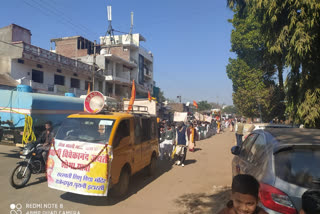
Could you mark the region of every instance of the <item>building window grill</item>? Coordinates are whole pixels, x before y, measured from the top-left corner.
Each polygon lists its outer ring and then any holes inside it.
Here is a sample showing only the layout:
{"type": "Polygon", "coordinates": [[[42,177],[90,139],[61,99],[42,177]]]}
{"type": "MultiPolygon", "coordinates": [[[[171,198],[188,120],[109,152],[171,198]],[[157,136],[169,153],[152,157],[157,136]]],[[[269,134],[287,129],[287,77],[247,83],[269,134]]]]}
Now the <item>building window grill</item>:
{"type": "Polygon", "coordinates": [[[39,83],[43,83],[43,72],[41,71],[36,70],[32,69],[32,81],[39,83]]]}
{"type": "Polygon", "coordinates": [[[80,88],[80,80],[79,79],[71,78],[71,88],[80,88]]]}
{"type": "Polygon", "coordinates": [[[64,86],[65,84],[65,77],[60,75],[54,75],[54,84],[59,85],[60,85],[64,86]]]}

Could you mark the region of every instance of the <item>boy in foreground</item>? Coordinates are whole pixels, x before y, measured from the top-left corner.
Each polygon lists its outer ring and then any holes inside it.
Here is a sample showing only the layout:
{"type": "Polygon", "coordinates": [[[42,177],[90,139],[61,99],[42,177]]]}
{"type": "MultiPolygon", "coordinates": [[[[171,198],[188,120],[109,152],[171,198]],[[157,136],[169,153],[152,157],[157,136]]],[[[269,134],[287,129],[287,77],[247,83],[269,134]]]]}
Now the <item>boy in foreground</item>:
{"type": "Polygon", "coordinates": [[[263,209],[258,206],[259,198],[259,183],[253,176],[245,174],[241,174],[234,177],[232,183],[232,193],[231,200],[227,203],[227,207],[220,211],[218,214],[268,214],[263,209]]]}
{"type": "Polygon", "coordinates": [[[320,190],[307,190],[302,196],[302,208],[299,213],[300,214],[320,214],[320,190]]]}

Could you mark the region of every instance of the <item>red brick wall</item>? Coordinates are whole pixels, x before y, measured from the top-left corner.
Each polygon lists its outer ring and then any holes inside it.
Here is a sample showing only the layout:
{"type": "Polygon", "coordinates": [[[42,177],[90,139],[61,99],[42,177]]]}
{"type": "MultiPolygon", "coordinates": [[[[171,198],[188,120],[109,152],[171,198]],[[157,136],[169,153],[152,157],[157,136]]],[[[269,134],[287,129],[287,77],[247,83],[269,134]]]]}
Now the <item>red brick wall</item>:
{"type": "Polygon", "coordinates": [[[72,57],[76,57],[77,51],[77,39],[69,39],[67,40],[57,41],[55,42],[56,46],[56,53],[64,56],[72,58],[72,57]]]}
{"type": "Polygon", "coordinates": [[[112,54],[117,56],[128,61],[130,61],[130,51],[128,48],[127,51],[124,51],[123,47],[122,46],[120,47],[112,47],[110,51],[111,53],[112,54]]]}

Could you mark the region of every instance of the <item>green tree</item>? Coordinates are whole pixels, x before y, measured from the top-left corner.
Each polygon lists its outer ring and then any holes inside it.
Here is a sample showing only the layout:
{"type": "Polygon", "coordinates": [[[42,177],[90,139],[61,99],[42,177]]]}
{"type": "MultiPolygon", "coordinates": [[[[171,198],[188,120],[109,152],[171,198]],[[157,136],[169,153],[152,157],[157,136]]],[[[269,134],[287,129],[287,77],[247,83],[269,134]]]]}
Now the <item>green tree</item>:
{"type": "Polygon", "coordinates": [[[236,107],[232,105],[228,105],[230,106],[227,106],[222,109],[222,113],[229,114],[237,114],[238,112],[236,107]]]}
{"type": "Polygon", "coordinates": [[[209,110],[213,107],[206,101],[200,101],[198,104],[197,102],[198,106],[198,111],[202,111],[209,110]]]}

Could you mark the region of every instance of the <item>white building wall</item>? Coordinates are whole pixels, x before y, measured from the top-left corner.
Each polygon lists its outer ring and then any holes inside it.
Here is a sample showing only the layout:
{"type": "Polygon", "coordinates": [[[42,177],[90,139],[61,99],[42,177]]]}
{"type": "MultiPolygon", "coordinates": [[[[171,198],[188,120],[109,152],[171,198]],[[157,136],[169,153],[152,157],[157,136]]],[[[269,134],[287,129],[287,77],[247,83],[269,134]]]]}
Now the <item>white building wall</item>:
{"type": "Polygon", "coordinates": [[[27,80],[31,80],[32,78],[32,66],[30,65],[18,63],[17,60],[11,60],[11,74],[10,74],[13,79],[18,80],[23,78],[27,80]]]}

